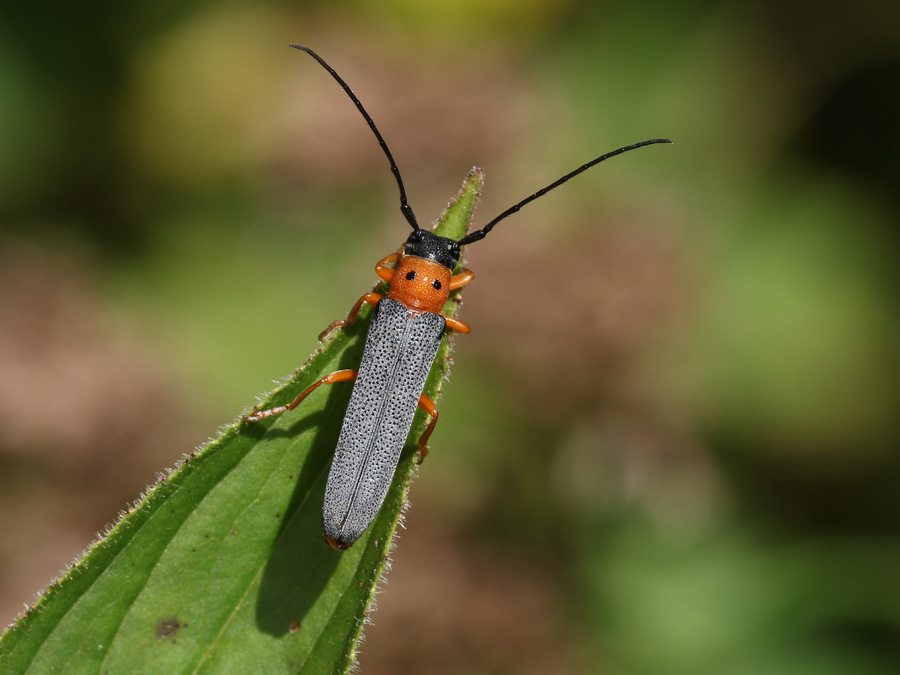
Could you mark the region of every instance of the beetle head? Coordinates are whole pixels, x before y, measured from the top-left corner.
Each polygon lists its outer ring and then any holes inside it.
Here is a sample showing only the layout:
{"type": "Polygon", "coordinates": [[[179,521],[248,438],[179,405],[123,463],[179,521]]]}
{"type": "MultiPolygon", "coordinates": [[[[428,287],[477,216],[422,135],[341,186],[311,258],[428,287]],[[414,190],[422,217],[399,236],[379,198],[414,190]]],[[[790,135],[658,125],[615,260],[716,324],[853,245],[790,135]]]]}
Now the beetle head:
{"type": "Polygon", "coordinates": [[[407,239],[404,249],[405,254],[419,257],[434,261],[453,271],[460,259],[460,244],[452,239],[438,236],[429,231],[420,229],[412,232],[407,239]]]}

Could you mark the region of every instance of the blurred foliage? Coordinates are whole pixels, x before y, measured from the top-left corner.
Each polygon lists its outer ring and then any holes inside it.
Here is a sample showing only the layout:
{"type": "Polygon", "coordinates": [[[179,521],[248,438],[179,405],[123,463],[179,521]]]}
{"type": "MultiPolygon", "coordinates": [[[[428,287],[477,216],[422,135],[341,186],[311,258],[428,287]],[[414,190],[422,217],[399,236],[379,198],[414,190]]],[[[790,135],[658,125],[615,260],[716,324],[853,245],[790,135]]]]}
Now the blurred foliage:
{"type": "Polygon", "coordinates": [[[239,412],[271,380],[291,372],[315,346],[315,335],[375,281],[370,268],[406,236],[386,162],[356,112],[327,75],[285,45],[299,41],[315,48],[349,80],[393,148],[421,221],[436,215],[474,162],[487,170],[478,223],[596,154],[646,137],[671,136],[677,145],[642,150],[599,167],[524,210],[468,252],[477,280],[467,289],[462,316],[475,331],[458,339],[454,371],[429,459],[412,489],[413,508],[360,662],[368,673],[417,667],[430,672],[549,672],[668,673],[889,673],[900,663],[900,428],[897,190],[900,179],[900,9],[890,3],[608,2],[415,2],[348,3],[7,3],[0,7],[0,393],[0,528],[0,601],[11,615],[154,475],[239,412]],[[122,390],[121,379],[146,383],[141,391],[122,390]],[[281,312],[283,293],[293,299],[296,313],[281,312]]]}

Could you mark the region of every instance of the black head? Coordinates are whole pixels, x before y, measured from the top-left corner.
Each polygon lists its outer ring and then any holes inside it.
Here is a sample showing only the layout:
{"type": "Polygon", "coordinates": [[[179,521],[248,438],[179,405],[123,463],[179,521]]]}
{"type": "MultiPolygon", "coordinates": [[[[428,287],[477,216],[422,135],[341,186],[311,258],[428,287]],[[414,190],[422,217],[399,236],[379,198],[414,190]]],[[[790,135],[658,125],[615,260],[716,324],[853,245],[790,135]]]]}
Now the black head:
{"type": "Polygon", "coordinates": [[[452,271],[458,264],[461,250],[458,242],[448,238],[438,236],[429,231],[420,229],[412,232],[406,242],[403,253],[434,261],[446,267],[452,271]]]}

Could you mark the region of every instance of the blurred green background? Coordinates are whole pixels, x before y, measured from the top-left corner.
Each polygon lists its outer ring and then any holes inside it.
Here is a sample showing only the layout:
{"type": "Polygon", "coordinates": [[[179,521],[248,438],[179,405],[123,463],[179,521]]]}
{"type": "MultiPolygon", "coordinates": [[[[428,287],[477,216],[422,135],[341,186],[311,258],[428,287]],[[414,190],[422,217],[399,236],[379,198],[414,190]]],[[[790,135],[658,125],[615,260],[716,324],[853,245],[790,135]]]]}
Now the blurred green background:
{"type": "Polygon", "coordinates": [[[316,348],[316,335],[376,282],[371,266],[407,237],[388,165],[357,112],[324,70],[286,44],[299,41],[317,50],[352,84],[390,144],[421,222],[434,219],[474,163],[487,170],[479,223],[595,155],[644,138],[670,136],[677,144],[643,149],[601,165],[508,220],[467,254],[477,281],[467,288],[462,316],[474,333],[456,338],[455,364],[428,459],[412,489],[412,508],[360,657],[364,673],[858,674],[900,673],[900,315],[897,302],[900,198],[900,7],[890,3],[520,0],[187,3],[98,1],[0,4],[0,607],[0,621],[9,621],[162,471],[229,422],[316,348]]]}

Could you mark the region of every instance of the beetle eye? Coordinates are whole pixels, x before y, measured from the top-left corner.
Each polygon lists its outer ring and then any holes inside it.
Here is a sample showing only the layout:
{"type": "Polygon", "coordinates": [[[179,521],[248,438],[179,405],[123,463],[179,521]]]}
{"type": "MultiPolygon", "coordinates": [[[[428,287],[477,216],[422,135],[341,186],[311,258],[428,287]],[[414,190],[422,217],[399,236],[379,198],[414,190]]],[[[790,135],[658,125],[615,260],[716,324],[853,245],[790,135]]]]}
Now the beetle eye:
{"type": "Polygon", "coordinates": [[[435,290],[440,290],[441,288],[441,284],[440,280],[436,279],[433,282],[433,286],[435,290]]]}
{"type": "Polygon", "coordinates": [[[410,270],[405,276],[406,280],[412,281],[416,276],[416,271],[414,270],[410,270]]]}

